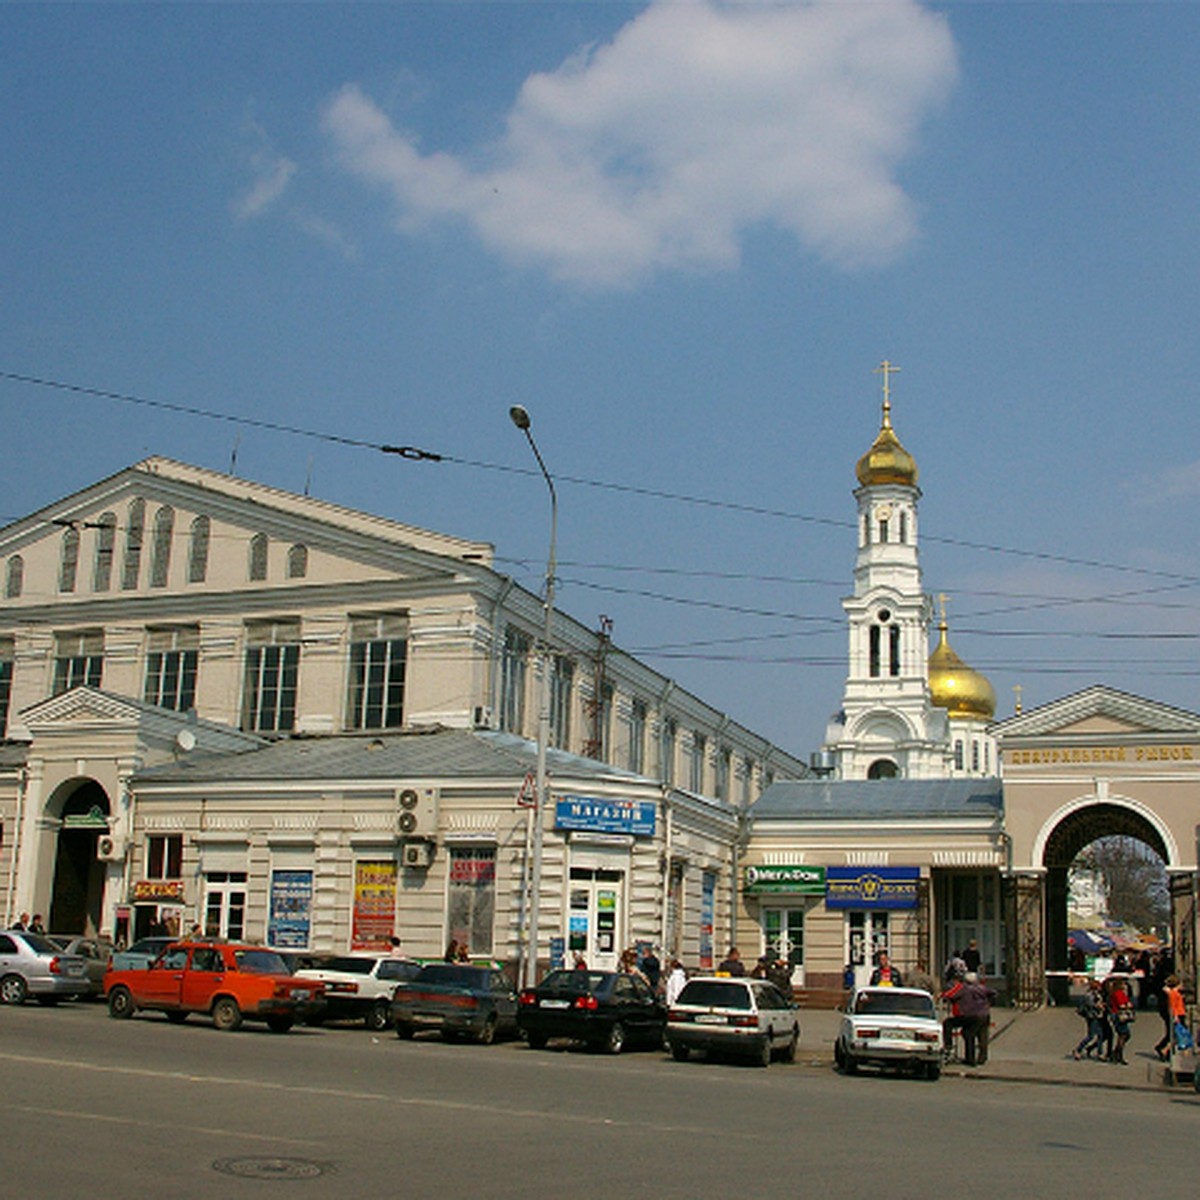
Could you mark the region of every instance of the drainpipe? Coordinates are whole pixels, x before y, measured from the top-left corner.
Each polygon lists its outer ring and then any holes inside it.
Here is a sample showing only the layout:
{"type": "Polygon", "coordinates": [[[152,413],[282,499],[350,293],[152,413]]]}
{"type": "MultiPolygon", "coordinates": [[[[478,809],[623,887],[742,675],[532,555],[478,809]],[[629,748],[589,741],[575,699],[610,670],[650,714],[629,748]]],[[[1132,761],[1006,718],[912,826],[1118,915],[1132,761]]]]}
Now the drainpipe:
{"type": "Polygon", "coordinates": [[[663,785],[662,790],[662,809],[664,816],[664,844],[662,853],[661,878],[661,887],[660,938],[659,943],[665,956],[667,951],[669,896],[671,882],[673,839],[673,807],[670,800],[670,789],[663,785]]]}

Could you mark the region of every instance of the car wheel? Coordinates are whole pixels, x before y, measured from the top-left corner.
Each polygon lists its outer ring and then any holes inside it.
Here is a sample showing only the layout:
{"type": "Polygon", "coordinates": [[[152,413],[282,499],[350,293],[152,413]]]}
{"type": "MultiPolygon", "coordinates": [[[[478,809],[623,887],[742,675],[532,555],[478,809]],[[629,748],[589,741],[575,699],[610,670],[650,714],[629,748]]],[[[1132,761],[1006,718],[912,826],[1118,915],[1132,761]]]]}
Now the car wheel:
{"type": "Polygon", "coordinates": [[[626,1031],[621,1021],[615,1021],[609,1028],[601,1044],[605,1053],[616,1055],[621,1053],[626,1043],[626,1031]]]}
{"type": "Polygon", "coordinates": [[[928,1062],[925,1067],[925,1076],[928,1081],[937,1081],[940,1077],[942,1068],[940,1062],[928,1062]]]}
{"type": "Polygon", "coordinates": [[[796,1058],[799,1036],[799,1032],[798,1028],[793,1028],[791,1035],[781,1054],[782,1061],[789,1063],[793,1063],[796,1058]]]}
{"type": "Polygon", "coordinates": [[[266,1023],[270,1031],[276,1033],[286,1033],[291,1029],[294,1023],[294,1018],[288,1015],[275,1014],[267,1017],[266,1023]]]}
{"type": "Polygon", "coordinates": [[[121,986],[113,989],[108,995],[108,1009],[110,1017],[117,1019],[128,1019],[133,1015],[135,1008],[131,993],[126,987],[121,986]]]}
{"type": "Polygon", "coordinates": [[[379,1032],[386,1031],[392,1023],[390,1001],[377,1001],[368,1011],[365,1020],[366,1027],[373,1032],[379,1032]]]}
{"type": "Polygon", "coordinates": [[[235,1000],[229,997],[221,997],[214,1003],[212,1011],[212,1018],[214,1026],[222,1032],[229,1032],[236,1031],[242,1024],[242,1013],[235,1000]]]}
{"type": "Polygon", "coordinates": [[[494,1043],[496,1035],[496,1026],[497,1024],[495,1016],[489,1016],[477,1036],[477,1041],[481,1044],[486,1045],[490,1045],[494,1043]]]}
{"type": "Polygon", "coordinates": [[[690,1056],[690,1051],[687,1045],[676,1043],[671,1046],[671,1052],[674,1059],[679,1062],[684,1062],[688,1060],[690,1056]]]}
{"type": "Polygon", "coordinates": [[[414,1028],[410,1023],[397,1021],[395,1026],[397,1037],[402,1040],[411,1040],[414,1036],[414,1028]]]}
{"type": "Polygon", "coordinates": [[[756,1066],[765,1068],[770,1066],[772,1059],[772,1048],[769,1035],[763,1038],[759,1046],[756,1050],[753,1060],[756,1066]]]}
{"type": "Polygon", "coordinates": [[[548,1036],[540,1033],[529,1033],[527,1036],[527,1043],[531,1049],[539,1050],[545,1048],[548,1042],[548,1036]]]}
{"type": "Polygon", "coordinates": [[[844,1073],[848,1075],[853,1075],[857,1073],[858,1069],[858,1064],[856,1059],[849,1052],[844,1052],[842,1066],[844,1073]]]}
{"type": "Polygon", "coordinates": [[[841,1041],[837,1039],[834,1046],[834,1057],[836,1067],[840,1069],[844,1067],[844,1053],[841,1041]]]}
{"type": "Polygon", "coordinates": [[[19,1005],[24,1003],[27,995],[27,986],[25,980],[20,975],[8,975],[0,979],[0,1001],[9,1005],[19,1005]]]}
{"type": "Polygon", "coordinates": [[[176,1024],[181,1024],[187,1021],[189,1015],[187,1011],[183,1010],[168,1010],[165,1014],[169,1022],[176,1024]]]}

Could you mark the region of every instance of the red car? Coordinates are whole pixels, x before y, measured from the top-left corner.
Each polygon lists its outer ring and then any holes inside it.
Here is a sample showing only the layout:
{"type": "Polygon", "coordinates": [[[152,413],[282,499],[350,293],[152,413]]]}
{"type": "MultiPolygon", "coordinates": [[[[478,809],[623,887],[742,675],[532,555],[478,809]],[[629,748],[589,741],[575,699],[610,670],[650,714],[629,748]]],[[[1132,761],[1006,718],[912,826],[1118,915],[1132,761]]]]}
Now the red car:
{"type": "Polygon", "coordinates": [[[182,1022],[193,1012],[210,1015],[217,1030],[230,1031],[239,1028],[244,1019],[263,1020],[273,1032],[287,1032],[295,1022],[319,1016],[324,1004],[324,989],[320,983],[291,976],[282,958],[274,951],[259,946],[206,941],[191,941],[169,944],[147,970],[111,970],[106,974],[104,992],[111,1018],[125,1019],[142,1009],[164,1012],[171,1021],[182,1022]]]}

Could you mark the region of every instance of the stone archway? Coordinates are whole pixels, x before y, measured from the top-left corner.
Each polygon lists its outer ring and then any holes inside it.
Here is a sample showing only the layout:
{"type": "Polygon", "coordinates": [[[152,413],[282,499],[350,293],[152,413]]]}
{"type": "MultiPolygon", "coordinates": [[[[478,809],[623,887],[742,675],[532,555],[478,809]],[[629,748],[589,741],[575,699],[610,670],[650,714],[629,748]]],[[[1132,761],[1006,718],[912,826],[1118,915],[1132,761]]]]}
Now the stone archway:
{"type": "Polygon", "coordinates": [[[1050,972],[1049,994],[1059,1003],[1068,1002],[1068,983],[1065,977],[1054,972],[1065,972],[1068,966],[1068,872],[1077,855],[1087,846],[1103,837],[1122,836],[1140,841],[1170,866],[1172,859],[1172,847],[1154,816],[1130,804],[1109,800],[1097,800],[1078,805],[1057,821],[1044,837],[1041,865],[1044,869],[1043,920],[1043,952],[1046,970],[1050,972]]]}
{"type": "Polygon", "coordinates": [[[109,830],[110,801],[103,787],[94,780],[86,779],[64,786],[65,795],[61,805],[61,823],[56,840],[54,873],[47,928],[55,932],[76,934],[93,933],[101,927],[105,869],[97,854],[98,839],[109,830]]]}

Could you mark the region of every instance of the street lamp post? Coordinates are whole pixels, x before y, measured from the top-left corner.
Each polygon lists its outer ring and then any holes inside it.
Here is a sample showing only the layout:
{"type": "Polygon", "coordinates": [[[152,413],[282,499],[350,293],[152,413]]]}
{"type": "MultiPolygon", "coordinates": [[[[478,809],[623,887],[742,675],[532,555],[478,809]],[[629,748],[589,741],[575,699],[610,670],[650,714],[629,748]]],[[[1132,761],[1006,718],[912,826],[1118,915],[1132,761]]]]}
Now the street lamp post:
{"type": "Polygon", "coordinates": [[[527,952],[525,962],[525,985],[536,985],[539,942],[539,922],[544,816],[548,801],[546,763],[550,716],[550,685],[552,621],[556,567],[557,498],[553,480],[546,467],[532,434],[529,414],[521,405],[510,407],[510,417],[516,427],[524,433],[548,487],[551,506],[550,540],[545,584],[543,632],[540,659],[539,706],[537,735],[536,796],[534,808],[527,925],[527,952]]]}

